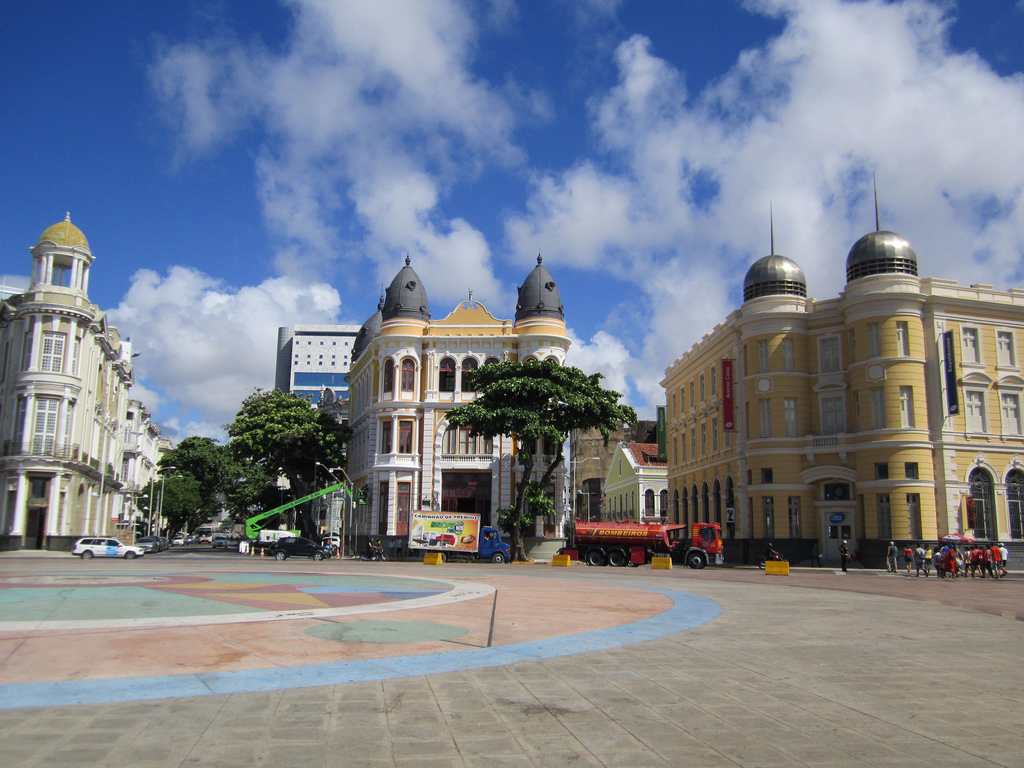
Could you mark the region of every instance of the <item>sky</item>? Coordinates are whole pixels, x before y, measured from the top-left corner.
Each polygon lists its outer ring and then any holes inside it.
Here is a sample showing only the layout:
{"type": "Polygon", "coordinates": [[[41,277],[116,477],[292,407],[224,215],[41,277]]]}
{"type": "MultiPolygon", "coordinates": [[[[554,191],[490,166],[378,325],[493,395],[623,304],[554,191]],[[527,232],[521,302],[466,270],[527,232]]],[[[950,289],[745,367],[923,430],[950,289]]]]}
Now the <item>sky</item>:
{"type": "Polygon", "coordinates": [[[567,363],[597,372],[647,419],[662,402],[664,369],[741,304],[745,270],[774,247],[804,268],[810,296],[828,300],[844,289],[846,255],[856,239],[875,228],[873,182],[877,185],[881,225],[906,237],[917,251],[921,276],[1024,288],[1024,0],[859,0],[183,0],[176,2],[39,0],[0,6],[0,142],[0,276],[28,279],[31,246],[68,211],[94,253],[89,295],[138,351],[133,392],[172,441],[195,435],[220,438],[248,393],[273,387],[277,327],[311,323],[364,323],[407,255],[425,285],[435,320],[449,314],[470,292],[497,317],[513,316],[517,289],[541,255],[560,288],[572,343],[567,363]]]}

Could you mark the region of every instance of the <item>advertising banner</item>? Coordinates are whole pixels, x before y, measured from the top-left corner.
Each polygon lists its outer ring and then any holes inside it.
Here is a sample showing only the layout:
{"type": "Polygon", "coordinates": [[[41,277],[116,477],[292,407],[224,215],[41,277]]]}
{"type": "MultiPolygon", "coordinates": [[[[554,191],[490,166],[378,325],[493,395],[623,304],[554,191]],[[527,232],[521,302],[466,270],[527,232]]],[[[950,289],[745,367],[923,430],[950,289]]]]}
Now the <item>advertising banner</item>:
{"type": "Polygon", "coordinates": [[[412,511],[410,521],[409,546],[410,550],[423,549],[476,552],[479,546],[480,526],[480,515],[465,513],[450,513],[423,511],[412,511]]]}
{"type": "Polygon", "coordinates": [[[942,336],[944,357],[944,369],[947,405],[949,415],[956,415],[960,413],[958,397],[955,354],[953,332],[944,332],[942,336]]]}
{"type": "Polygon", "coordinates": [[[730,359],[722,359],[722,384],[723,402],[722,406],[723,416],[723,431],[735,431],[734,418],[733,366],[733,361],[730,359]]]}

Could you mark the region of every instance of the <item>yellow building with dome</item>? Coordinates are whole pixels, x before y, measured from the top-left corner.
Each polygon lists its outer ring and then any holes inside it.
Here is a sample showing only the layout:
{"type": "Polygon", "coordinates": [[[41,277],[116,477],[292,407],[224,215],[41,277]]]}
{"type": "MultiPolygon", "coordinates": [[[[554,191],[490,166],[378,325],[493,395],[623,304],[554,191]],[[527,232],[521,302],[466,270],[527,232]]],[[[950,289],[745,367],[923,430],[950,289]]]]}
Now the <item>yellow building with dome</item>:
{"type": "Polygon", "coordinates": [[[838,562],[838,547],[845,539],[866,565],[882,563],[889,541],[920,543],[955,532],[989,541],[1024,541],[1024,435],[1022,431],[1024,292],[918,276],[918,257],[908,241],[894,232],[874,231],[861,238],[847,254],[845,290],[835,299],[808,299],[805,274],[793,260],[773,253],[752,264],[744,280],[744,303],[665,370],[670,516],[681,522],[720,522],[728,542],[727,561],[755,562],[769,543],[796,562],[820,553],[826,562],[838,562]]]}
{"type": "MultiPolygon", "coordinates": [[[[492,441],[470,437],[468,429],[448,428],[445,412],[477,397],[462,378],[465,372],[493,362],[535,359],[563,362],[569,346],[560,292],[540,257],[521,287],[514,320],[496,318],[472,294],[443,319],[432,319],[426,290],[408,258],[387,289],[375,312],[360,329],[354,342],[349,380],[349,422],[354,434],[349,444],[348,474],[355,486],[363,490],[367,504],[358,506],[353,526],[358,536],[407,537],[411,510],[478,513],[484,525],[497,525],[497,510],[510,505],[517,471],[511,438],[492,441]]],[[[554,518],[537,517],[534,540],[560,537],[567,509],[568,477],[564,464],[556,473],[549,491],[557,509],[554,518]]],[[[537,480],[544,473],[541,465],[536,472],[537,480]]]]}
{"type": "Polygon", "coordinates": [[[132,383],[131,347],[108,322],[106,314],[88,300],[89,275],[94,258],[85,235],[67,217],[46,229],[32,248],[32,272],[28,289],[0,301],[0,507],[0,549],[69,549],[76,538],[87,535],[113,535],[131,525],[131,500],[126,504],[125,447],[140,430],[129,418],[128,390],[132,383]]]}

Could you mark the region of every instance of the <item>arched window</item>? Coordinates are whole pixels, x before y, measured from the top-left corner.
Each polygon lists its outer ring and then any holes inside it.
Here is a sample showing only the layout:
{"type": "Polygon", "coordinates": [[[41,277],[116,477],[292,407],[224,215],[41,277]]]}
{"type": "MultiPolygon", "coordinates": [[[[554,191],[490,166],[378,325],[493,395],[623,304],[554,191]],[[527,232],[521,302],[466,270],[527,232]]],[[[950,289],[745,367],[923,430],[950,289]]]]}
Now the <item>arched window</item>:
{"type": "Polygon", "coordinates": [[[996,536],[994,525],[994,498],[993,481],[988,472],[978,467],[969,475],[970,495],[966,504],[966,528],[974,528],[974,535],[976,539],[986,539],[996,536]]]}
{"type": "Polygon", "coordinates": [[[655,515],[655,494],[653,489],[646,489],[644,496],[644,515],[650,517],[655,515]]]}
{"type": "Polygon", "coordinates": [[[393,360],[389,358],[385,360],[383,374],[383,392],[390,395],[394,390],[395,368],[393,360]]]}
{"type": "Polygon", "coordinates": [[[469,372],[476,370],[478,366],[477,360],[472,357],[467,357],[463,359],[461,369],[462,369],[461,392],[471,392],[475,391],[467,380],[466,375],[469,372]]]}
{"type": "Polygon", "coordinates": [[[726,538],[735,538],[735,505],[734,486],[732,478],[728,477],[726,481],[725,500],[725,504],[727,516],[726,525],[726,538]]]}
{"type": "Polygon", "coordinates": [[[439,392],[455,392],[455,362],[451,357],[447,357],[441,360],[439,368],[439,392]]]}
{"type": "Polygon", "coordinates": [[[403,393],[411,393],[415,391],[416,368],[415,361],[411,358],[404,358],[401,364],[401,374],[400,391],[403,393]]]}
{"type": "Polygon", "coordinates": [[[694,484],[691,490],[691,502],[692,522],[696,523],[700,522],[699,515],[699,499],[697,486],[694,484]]]}
{"type": "Polygon", "coordinates": [[[687,496],[685,490],[681,496],[681,507],[679,521],[682,525],[689,526],[689,505],[687,496]]]}
{"type": "Polygon", "coordinates": [[[710,514],[709,491],[706,481],[702,486],[702,521],[706,523],[710,522],[710,514]]]}
{"type": "Polygon", "coordinates": [[[1010,537],[1016,539],[1024,538],[1024,473],[1018,470],[1014,470],[1007,476],[1006,490],[1010,530],[1010,537]]]}
{"type": "Polygon", "coordinates": [[[492,357],[490,357],[485,360],[484,364],[485,366],[487,365],[496,364],[500,362],[498,358],[492,357]]]}
{"type": "Polygon", "coordinates": [[[722,502],[721,487],[719,481],[716,479],[713,485],[713,489],[712,493],[713,497],[714,522],[721,525],[722,521],[722,502]]]}
{"type": "Polygon", "coordinates": [[[681,524],[680,509],[680,499],[678,489],[673,490],[673,519],[676,524],[681,524]]]}
{"type": "Polygon", "coordinates": [[[662,490],[659,494],[659,515],[664,518],[667,518],[668,514],[668,490],[662,490]]]}
{"type": "Polygon", "coordinates": [[[550,355],[546,358],[546,361],[558,363],[559,361],[556,356],[550,355]]]}

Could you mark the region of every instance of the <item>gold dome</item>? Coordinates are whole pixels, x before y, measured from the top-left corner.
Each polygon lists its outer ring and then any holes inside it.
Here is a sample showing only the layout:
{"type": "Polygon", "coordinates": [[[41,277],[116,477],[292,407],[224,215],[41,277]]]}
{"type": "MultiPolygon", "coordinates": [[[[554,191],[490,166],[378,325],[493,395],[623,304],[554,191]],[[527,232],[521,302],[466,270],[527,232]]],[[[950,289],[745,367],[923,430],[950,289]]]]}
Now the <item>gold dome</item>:
{"type": "Polygon", "coordinates": [[[70,214],[68,213],[63,221],[57,223],[47,228],[42,234],[39,239],[40,243],[46,241],[62,246],[80,246],[88,248],[88,243],[83,233],[74,225],[70,222],[70,214]]]}

